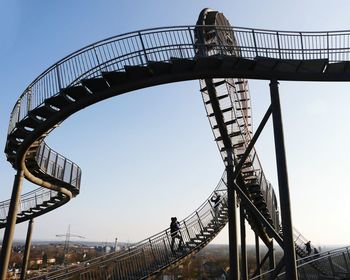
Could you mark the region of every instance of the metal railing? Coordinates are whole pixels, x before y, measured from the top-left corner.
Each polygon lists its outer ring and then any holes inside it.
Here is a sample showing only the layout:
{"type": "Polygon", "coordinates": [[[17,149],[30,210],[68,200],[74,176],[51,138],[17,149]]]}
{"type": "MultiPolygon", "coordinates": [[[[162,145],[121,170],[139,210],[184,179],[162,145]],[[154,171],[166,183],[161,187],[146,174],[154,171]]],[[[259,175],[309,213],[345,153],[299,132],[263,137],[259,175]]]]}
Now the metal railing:
{"type": "MultiPolygon", "coordinates": [[[[344,247],[316,254],[312,254],[306,257],[297,260],[297,266],[298,278],[307,280],[320,279],[348,279],[350,276],[350,247],[344,247]],[[323,270],[317,269],[319,268],[323,270]]],[[[261,280],[270,279],[271,275],[274,275],[274,270],[272,270],[267,272],[253,278],[251,279],[253,280],[257,279],[261,280]]],[[[285,279],[285,272],[281,272],[276,279],[285,279]]]]}
{"type": "Polygon", "coordinates": [[[79,191],[80,187],[81,176],[82,172],[80,167],[76,164],[58,153],[52,149],[43,141],[40,145],[38,149],[36,154],[35,159],[40,169],[40,171],[57,179],[68,184],[76,190],[74,191],[79,191]]]}
{"type": "MultiPolygon", "coordinates": [[[[151,29],[128,33],[109,38],[93,44],[79,50],[59,61],[45,71],[27,87],[16,103],[12,111],[9,129],[9,133],[14,129],[16,122],[26,117],[29,111],[43,104],[44,100],[59,93],[61,89],[69,86],[76,85],[83,79],[101,76],[102,72],[111,71],[124,71],[124,65],[145,65],[151,61],[168,61],[171,57],[188,58],[195,58],[194,46],[198,47],[194,34],[198,26],[180,26],[178,27],[168,27],[151,29]]],[[[259,57],[294,60],[326,59],[331,62],[350,61],[350,31],[326,32],[295,32],[275,31],[234,27],[204,26],[202,28],[223,32],[234,33],[238,45],[234,46],[223,41],[218,45],[209,47],[217,53],[239,53],[240,57],[248,59],[259,57]]]]}
{"type": "MultiPolygon", "coordinates": [[[[21,212],[29,211],[34,208],[37,208],[37,206],[42,205],[44,202],[49,201],[53,198],[54,198],[58,196],[58,192],[56,191],[50,190],[43,188],[38,188],[21,196],[19,206],[17,213],[18,214],[23,213],[21,212]]],[[[5,221],[8,215],[10,200],[8,200],[0,202],[0,220],[1,220],[5,221]]]]}
{"type": "Polygon", "coordinates": [[[176,262],[192,252],[197,251],[213,239],[227,222],[227,212],[224,210],[227,206],[226,174],[224,173],[214,191],[222,196],[219,205],[219,211],[221,217],[218,221],[213,203],[210,200],[213,194],[210,195],[207,200],[190,215],[180,222],[180,229],[179,234],[183,242],[182,249],[179,239],[175,240],[173,248],[171,248],[172,238],[169,228],[142,241],[137,243],[122,251],[108,254],[101,257],[86,261],[78,266],[69,268],[69,267],[43,275],[32,278],[30,279],[72,279],[79,276],[79,279],[95,279],[96,275],[102,279],[106,279],[111,276],[114,279],[127,279],[127,277],[136,277],[141,278],[151,274],[176,262]],[[215,229],[204,234],[207,228],[215,229]],[[217,227],[213,227],[216,223],[217,227]]]}

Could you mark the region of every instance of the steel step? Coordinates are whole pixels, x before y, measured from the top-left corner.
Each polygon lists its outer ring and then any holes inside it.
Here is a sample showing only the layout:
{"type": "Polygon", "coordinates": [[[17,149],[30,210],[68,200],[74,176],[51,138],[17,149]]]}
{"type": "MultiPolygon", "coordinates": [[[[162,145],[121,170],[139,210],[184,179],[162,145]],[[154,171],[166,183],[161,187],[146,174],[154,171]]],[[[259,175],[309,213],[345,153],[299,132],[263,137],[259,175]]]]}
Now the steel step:
{"type": "Polygon", "coordinates": [[[103,78],[107,81],[110,86],[115,86],[125,82],[128,80],[128,76],[126,72],[122,71],[115,71],[111,72],[103,72],[102,74],[103,78]]]}
{"type": "Polygon", "coordinates": [[[36,116],[38,116],[42,118],[46,119],[50,117],[55,114],[58,110],[53,109],[50,105],[45,104],[45,105],[38,107],[34,109],[29,112],[29,115],[36,116]]]}
{"type": "Polygon", "coordinates": [[[172,64],[172,72],[176,72],[175,73],[179,72],[183,72],[190,71],[194,68],[195,64],[195,61],[191,59],[182,58],[178,58],[172,57],[170,60],[172,64]]]}
{"type": "Polygon", "coordinates": [[[145,66],[131,66],[125,65],[127,66],[124,66],[125,71],[130,79],[143,79],[151,77],[153,74],[150,68],[145,66]]]}
{"type": "Polygon", "coordinates": [[[64,95],[60,94],[53,96],[45,100],[45,104],[51,105],[59,109],[61,109],[68,105],[72,104],[73,102],[68,98],[64,95]]]}
{"type": "Polygon", "coordinates": [[[109,87],[105,79],[101,78],[93,78],[91,79],[85,79],[81,81],[81,84],[84,86],[93,93],[94,93],[108,89],[109,87]]]}
{"type": "Polygon", "coordinates": [[[195,71],[207,71],[210,69],[215,69],[219,68],[222,62],[222,60],[220,57],[216,56],[205,56],[203,57],[198,57],[196,61],[195,67],[195,71]]]}
{"type": "Polygon", "coordinates": [[[68,96],[76,101],[82,99],[91,95],[83,86],[75,86],[73,87],[69,87],[62,90],[62,94],[68,96]]]}
{"type": "Polygon", "coordinates": [[[171,73],[172,68],[172,64],[168,62],[162,62],[154,61],[150,61],[148,64],[148,66],[152,71],[154,74],[159,75],[171,73]]]}

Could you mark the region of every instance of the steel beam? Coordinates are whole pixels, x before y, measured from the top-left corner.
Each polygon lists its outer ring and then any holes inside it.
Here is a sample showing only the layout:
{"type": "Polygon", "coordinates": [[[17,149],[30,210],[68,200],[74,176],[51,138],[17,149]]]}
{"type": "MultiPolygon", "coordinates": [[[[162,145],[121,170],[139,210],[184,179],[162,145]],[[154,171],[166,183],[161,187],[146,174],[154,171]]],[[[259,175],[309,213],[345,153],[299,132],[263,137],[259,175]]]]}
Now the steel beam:
{"type": "Polygon", "coordinates": [[[32,237],[32,232],[34,223],[34,219],[30,219],[28,225],[26,240],[24,253],[24,257],[23,257],[21,273],[20,280],[24,280],[25,278],[28,265],[29,258],[30,252],[31,243],[32,237]]]}
{"type": "Polygon", "coordinates": [[[261,274],[261,268],[260,251],[260,245],[259,238],[258,234],[255,233],[255,245],[256,261],[256,274],[259,275],[261,274]]]}
{"type": "Polygon", "coordinates": [[[234,188],[233,165],[227,165],[226,170],[227,175],[228,209],[229,234],[229,246],[230,268],[229,279],[232,280],[240,279],[239,263],[238,242],[237,226],[236,203],[236,192],[234,188]]]}
{"type": "Polygon", "coordinates": [[[268,247],[269,253],[269,268],[270,270],[275,268],[275,256],[274,247],[273,240],[271,240],[271,242],[268,247]]]}
{"type": "Polygon", "coordinates": [[[242,204],[241,202],[240,209],[240,223],[241,243],[241,279],[244,280],[248,280],[248,272],[247,261],[246,242],[246,236],[245,217],[245,210],[242,206],[242,204]]]}
{"type": "Polygon", "coordinates": [[[12,245],[17,215],[20,198],[22,188],[23,176],[23,170],[19,169],[15,177],[13,187],[7,219],[7,221],[2,244],[2,248],[0,258],[0,274],[1,280],[5,280],[7,274],[10,257],[12,249],[12,245]]]}
{"type": "Polygon", "coordinates": [[[296,267],[296,260],[293,236],[293,231],[290,200],[288,180],[288,176],[284,141],[282,120],[278,86],[278,82],[275,80],[270,80],[270,90],[272,111],[273,125],[275,144],[275,148],[277,169],[279,190],[279,195],[281,208],[281,212],[283,236],[283,247],[285,259],[286,271],[286,279],[298,279],[296,267]]]}

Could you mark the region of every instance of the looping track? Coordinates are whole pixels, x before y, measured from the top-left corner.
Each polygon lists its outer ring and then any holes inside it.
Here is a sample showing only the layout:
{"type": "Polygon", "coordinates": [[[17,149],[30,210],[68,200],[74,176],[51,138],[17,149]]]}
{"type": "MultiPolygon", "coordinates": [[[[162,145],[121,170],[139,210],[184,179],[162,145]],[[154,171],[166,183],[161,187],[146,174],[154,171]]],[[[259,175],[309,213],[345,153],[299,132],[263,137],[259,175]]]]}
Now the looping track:
{"type": "MultiPolygon", "coordinates": [[[[106,39],[75,52],[53,65],[32,82],[16,102],[11,114],[5,153],[8,160],[15,169],[24,171],[25,178],[41,187],[21,197],[21,205],[16,222],[22,222],[46,213],[62,205],[80,192],[81,169],[76,164],[45,145],[44,138],[65,119],[81,109],[108,98],[146,87],[186,80],[201,79],[201,93],[214,136],[225,164],[238,163],[252,137],[251,109],[247,78],[283,80],[350,80],[344,60],[350,60],[348,52],[338,46],[348,34],[340,33],[311,33],[267,31],[231,27],[223,15],[214,11],[204,10],[201,14],[197,25],[143,30],[106,39]]],[[[214,190],[220,192],[222,197],[217,215],[209,200],[181,222],[181,234],[185,245],[183,250],[172,251],[169,231],[167,230],[142,241],[125,252],[109,255],[91,262],[89,266],[51,274],[50,279],[68,279],[80,274],[80,279],[94,279],[99,272],[115,276],[115,279],[144,279],[174,265],[197,252],[212,240],[227,222],[227,200],[226,177],[225,172],[214,190]]],[[[249,155],[237,180],[251,201],[279,235],[280,229],[277,201],[272,186],[266,179],[254,148],[249,155]]],[[[265,226],[259,222],[254,213],[247,211],[247,219],[252,227],[266,244],[270,242],[272,236],[265,226]]],[[[3,202],[0,207],[1,211],[0,227],[5,227],[9,202],[3,202]]]]}

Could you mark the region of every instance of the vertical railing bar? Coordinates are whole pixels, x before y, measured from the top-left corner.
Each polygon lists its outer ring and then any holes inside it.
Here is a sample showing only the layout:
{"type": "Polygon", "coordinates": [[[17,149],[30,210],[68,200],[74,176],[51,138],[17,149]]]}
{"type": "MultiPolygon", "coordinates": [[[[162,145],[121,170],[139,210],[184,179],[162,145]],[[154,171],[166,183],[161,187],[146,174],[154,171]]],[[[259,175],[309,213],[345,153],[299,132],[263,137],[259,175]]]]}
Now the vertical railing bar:
{"type": "Polygon", "coordinates": [[[258,57],[257,44],[256,40],[255,33],[254,29],[252,29],[253,39],[254,44],[255,52],[256,57],[258,57]]]}
{"type": "Polygon", "coordinates": [[[279,59],[281,59],[281,50],[280,43],[279,32],[275,33],[277,34],[277,39],[278,49],[279,55],[279,59]]]}

